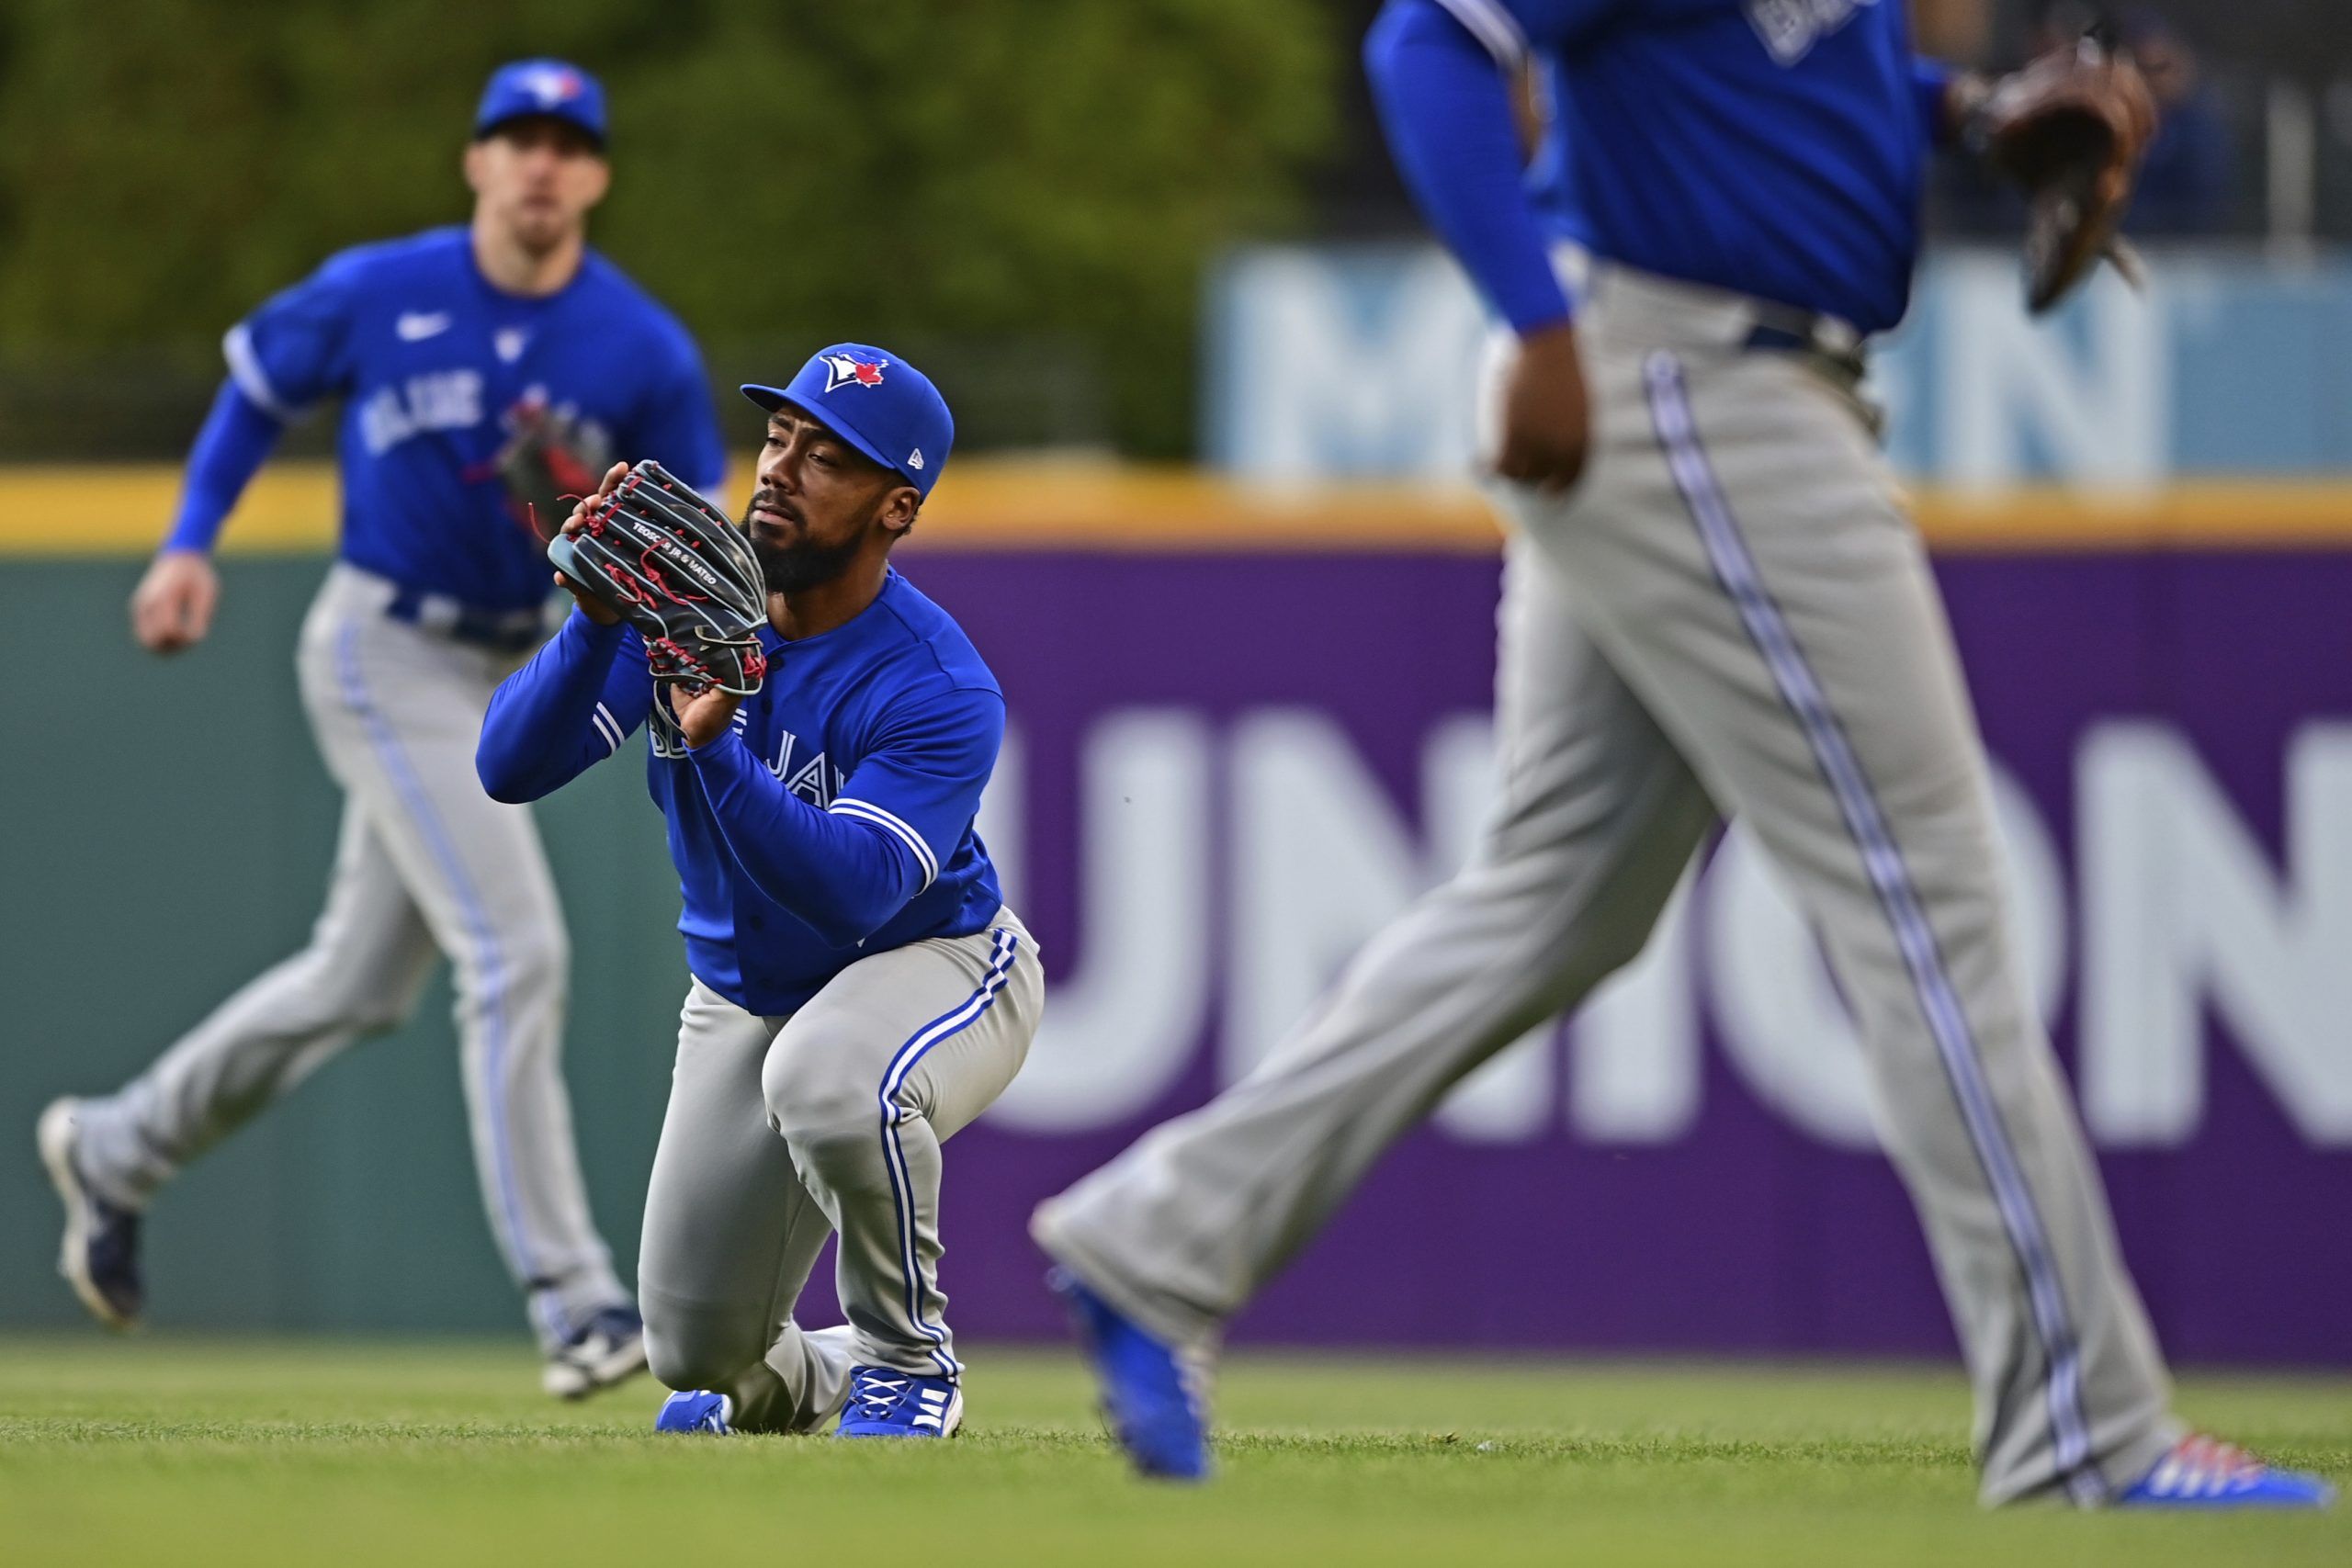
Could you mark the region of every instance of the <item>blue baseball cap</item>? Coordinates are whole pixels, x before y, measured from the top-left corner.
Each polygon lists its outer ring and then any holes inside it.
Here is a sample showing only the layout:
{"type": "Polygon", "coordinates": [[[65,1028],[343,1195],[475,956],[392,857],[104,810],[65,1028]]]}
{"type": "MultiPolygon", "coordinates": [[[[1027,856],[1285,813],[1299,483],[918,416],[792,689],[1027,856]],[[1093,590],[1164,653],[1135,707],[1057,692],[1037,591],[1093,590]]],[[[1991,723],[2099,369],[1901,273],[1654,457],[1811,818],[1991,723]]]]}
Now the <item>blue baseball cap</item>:
{"type": "Polygon", "coordinates": [[[506,63],[492,73],[485,88],[474,119],[473,137],[479,141],[507,122],[523,118],[543,116],[563,120],[586,133],[601,149],[608,138],[604,88],[594,77],[569,62],[552,59],[534,59],[506,63]]]}
{"type": "Polygon", "coordinates": [[[947,461],[954,437],[954,423],[947,404],[932,381],[914,367],[876,346],[839,343],[814,355],[785,388],[747,384],[740,389],[748,399],[770,412],[787,405],[809,416],[876,463],[900,475],[927,498],[947,461]]]}

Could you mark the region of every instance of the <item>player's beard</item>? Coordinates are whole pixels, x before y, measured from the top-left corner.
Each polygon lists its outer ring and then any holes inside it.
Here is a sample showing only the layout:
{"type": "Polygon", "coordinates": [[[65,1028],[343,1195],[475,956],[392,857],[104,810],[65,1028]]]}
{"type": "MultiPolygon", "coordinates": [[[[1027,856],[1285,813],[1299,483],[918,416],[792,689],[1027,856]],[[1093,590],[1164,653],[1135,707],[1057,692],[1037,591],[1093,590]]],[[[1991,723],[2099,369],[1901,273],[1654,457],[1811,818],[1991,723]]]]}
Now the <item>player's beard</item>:
{"type": "Polygon", "coordinates": [[[804,537],[793,543],[779,545],[764,539],[752,528],[748,511],[744,522],[768,592],[781,593],[800,592],[830,582],[842,575],[857,554],[863,539],[863,526],[837,545],[821,545],[804,537]]]}

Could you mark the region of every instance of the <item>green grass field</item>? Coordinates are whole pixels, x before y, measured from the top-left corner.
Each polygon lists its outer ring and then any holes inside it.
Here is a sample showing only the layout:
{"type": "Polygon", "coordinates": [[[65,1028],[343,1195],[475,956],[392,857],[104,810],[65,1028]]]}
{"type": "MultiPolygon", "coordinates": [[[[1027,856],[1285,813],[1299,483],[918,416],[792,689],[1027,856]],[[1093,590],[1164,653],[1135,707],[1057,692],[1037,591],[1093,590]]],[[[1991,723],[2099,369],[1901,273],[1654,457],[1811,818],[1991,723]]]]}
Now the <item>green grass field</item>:
{"type": "MultiPolygon", "coordinates": [[[[648,1429],[657,1391],[645,1382],[574,1408],[544,1400],[523,1351],[473,1343],[0,1339],[0,1563],[266,1565],[938,1562],[1219,1564],[1234,1562],[1690,1564],[2323,1564],[2352,1563],[2352,1515],[2257,1517],[2085,1516],[2047,1507],[1985,1515],[1973,1506],[1962,1386],[1950,1370],[1236,1358],[1220,1386],[1221,1477],[1205,1490],[1148,1487],[1128,1480],[1091,1420],[1084,1380],[1064,1357],[1030,1351],[972,1351],[966,1436],[948,1444],[837,1444],[827,1438],[657,1439],[648,1429]]],[[[2280,1459],[2352,1480],[2352,1380],[2198,1377],[2182,1389],[2189,1417],[2280,1459]]]]}

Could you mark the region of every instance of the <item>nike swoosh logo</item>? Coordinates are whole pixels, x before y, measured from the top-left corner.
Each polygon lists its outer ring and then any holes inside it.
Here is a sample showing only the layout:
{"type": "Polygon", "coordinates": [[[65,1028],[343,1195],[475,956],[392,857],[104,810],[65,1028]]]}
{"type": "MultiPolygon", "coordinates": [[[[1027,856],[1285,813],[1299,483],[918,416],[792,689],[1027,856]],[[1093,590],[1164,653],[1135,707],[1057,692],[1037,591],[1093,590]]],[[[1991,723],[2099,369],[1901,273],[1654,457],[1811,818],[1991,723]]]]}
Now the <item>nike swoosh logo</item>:
{"type": "Polygon", "coordinates": [[[417,342],[435,336],[448,329],[453,321],[448,312],[402,313],[396,321],[395,328],[397,335],[404,342],[417,342]]]}

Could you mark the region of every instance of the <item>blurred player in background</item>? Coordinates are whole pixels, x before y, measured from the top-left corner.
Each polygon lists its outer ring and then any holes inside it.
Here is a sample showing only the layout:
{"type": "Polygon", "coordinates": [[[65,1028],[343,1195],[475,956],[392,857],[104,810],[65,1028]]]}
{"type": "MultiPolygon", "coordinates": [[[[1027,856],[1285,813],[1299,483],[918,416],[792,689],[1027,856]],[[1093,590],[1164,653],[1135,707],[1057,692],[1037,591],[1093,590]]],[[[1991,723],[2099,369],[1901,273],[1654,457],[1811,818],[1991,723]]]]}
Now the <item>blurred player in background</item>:
{"type": "Polygon", "coordinates": [[[643,1369],[642,1325],[589,1214],[560,1067],[569,946],[556,892],[529,812],[484,796],[471,758],[491,692],[540,637],[548,579],[537,528],[557,525],[559,494],[590,491],[614,448],[658,457],[698,488],[720,485],[724,460],[697,350],[679,323],[585,243],[585,220],[609,186],[605,96],[598,82],[569,64],[542,59],[499,69],[481,99],[463,167],[476,198],[471,223],[344,252],[231,330],[224,343],[230,373],[191,451],[179,516],[130,604],[134,635],[159,655],[191,648],[208,633],[220,592],[209,553],[221,525],[287,424],[321,401],[340,400],[341,554],[305,621],[298,658],[301,692],[323,758],[347,796],[332,885],[308,948],[246,986],[115,1095],[54,1102],[40,1121],[39,1147],[66,1207],[61,1270],[101,1323],[129,1327],[142,1310],[137,1234],[145,1205],[177,1171],[356,1040],[405,1020],[439,952],[453,960],[472,1145],[492,1231],[543,1346],[548,1392],[574,1398],[643,1369]]]}
{"type": "MultiPolygon", "coordinates": [[[[1719,812],[1737,813],[1770,854],[1818,931],[1861,1029],[1888,1145],[1920,1211],[1974,1386],[1984,1497],[2139,1506],[2314,1506],[2327,1488],[2180,1429],[2160,1353],[2116,1247],[2103,1190],[2011,952],[1985,761],[1929,568],[1859,397],[1861,340],[1902,319],[1917,253],[1921,174],[1930,148],[2038,119],[2086,159],[2068,195],[2125,188],[2146,116],[2137,74],[2090,47],[1996,85],[1914,57],[1902,4],[1850,0],[1390,0],[1366,53],[1396,155],[1424,209],[1516,337],[1492,389],[1498,502],[1510,525],[1498,679],[1501,803],[1474,863],[1370,942],[1329,997],[1257,1072],[1039,1209],[1034,1231],[1057,1259],[1123,1442],[1147,1472],[1187,1478],[1205,1471],[1199,1371],[1224,1324],[1319,1227],[1382,1152],[1474,1068],[1634,957],[1719,812]],[[1506,78],[1532,62],[1551,87],[1552,121],[1532,186],[1522,179],[1506,78]],[[1552,247],[1571,235],[1596,257],[1591,288],[1573,302],[1552,247]]],[[[2104,239],[2078,201],[2043,207],[2052,243],[2029,254],[2086,266],[2104,239]]],[[[2035,266],[2036,298],[2079,276],[2035,266]]]]}
{"type": "MultiPolygon", "coordinates": [[[[914,367],[871,346],[843,343],[813,356],[788,386],[742,388],[771,417],[744,525],[756,555],[766,614],[753,627],[768,674],[747,697],[653,676],[641,636],[589,584],[566,577],[580,604],[557,635],[492,700],[477,759],[484,785],[502,799],[538,799],[612,754],[642,724],[651,731],[647,784],[667,819],[693,983],[681,1017],[672,1091],[649,1188],[639,1280],[654,1375],[675,1390],[657,1423],[673,1432],[808,1431],[836,1416],[842,1438],[945,1438],[957,1428],[964,1401],[938,1277],[942,1144],[993,1103],[1024,1063],[1045,991],[1034,941],[1007,907],[974,819],[1003,738],[1004,702],[994,678],[957,624],[888,564],[947,462],[954,430],[945,400],[914,367]],[[842,1326],[804,1332],[794,1309],[824,1241],[836,1233],[842,1326]]],[[[601,526],[586,507],[565,524],[568,536],[601,526]]],[[[599,500],[623,484],[616,465],[599,500]]],[[[614,601],[640,590],[613,580],[614,601]]]]}

